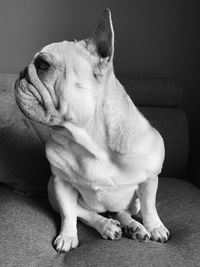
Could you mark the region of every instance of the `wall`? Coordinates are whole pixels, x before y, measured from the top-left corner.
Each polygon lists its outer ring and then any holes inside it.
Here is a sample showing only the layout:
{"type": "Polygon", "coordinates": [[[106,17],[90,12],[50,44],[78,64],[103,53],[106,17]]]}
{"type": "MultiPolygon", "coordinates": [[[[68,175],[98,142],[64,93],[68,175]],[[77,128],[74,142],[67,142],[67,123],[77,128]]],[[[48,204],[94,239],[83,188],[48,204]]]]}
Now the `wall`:
{"type": "Polygon", "coordinates": [[[177,79],[182,82],[185,88],[183,101],[183,105],[189,117],[191,130],[192,152],[197,154],[200,147],[199,134],[200,136],[200,127],[196,130],[196,124],[199,124],[200,120],[198,116],[200,110],[199,99],[200,84],[199,65],[200,60],[199,53],[200,44],[199,29],[199,0],[150,0],[130,0],[118,1],[110,0],[106,1],[90,0],[56,0],[20,0],[16,1],[12,0],[0,0],[0,33],[1,37],[0,46],[0,72],[19,72],[24,66],[28,64],[35,52],[48,43],[65,39],[79,39],[87,37],[93,28],[98,17],[105,7],[110,7],[112,11],[116,38],[115,63],[115,68],[117,72],[124,73],[133,73],[137,75],[142,75],[163,76],[177,79]]]}

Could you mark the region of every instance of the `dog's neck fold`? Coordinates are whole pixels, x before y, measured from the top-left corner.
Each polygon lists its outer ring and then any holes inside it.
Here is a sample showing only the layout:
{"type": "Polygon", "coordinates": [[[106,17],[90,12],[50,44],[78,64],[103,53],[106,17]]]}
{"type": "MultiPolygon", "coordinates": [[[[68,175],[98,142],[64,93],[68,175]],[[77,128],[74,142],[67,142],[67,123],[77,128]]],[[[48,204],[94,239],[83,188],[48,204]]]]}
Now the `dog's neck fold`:
{"type": "Polygon", "coordinates": [[[138,110],[129,97],[120,82],[116,78],[111,65],[111,67],[106,76],[103,84],[104,88],[104,93],[99,100],[98,98],[95,115],[84,125],[79,125],[69,126],[70,122],[65,123],[62,125],[72,133],[74,141],[78,143],[98,158],[98,154],[105,155],[116,153],[124,155],[131,154],[134,152],[135,143],[141,138],[141,135],[145,135],[146,131],[150,126],[148,122],[138,110]]]}
{"type": "Polygon", "coordinates": [[[147,127],[149,127],[149,124],[145,118],[141,114],[135,106],[126,92],[124,88],[116,78],[113,71],[107,82],[106,93],[103,106],[103,110],[105,122],[105,126],[107,141],[109,147],[112,151],[117,152],[123,154],[132,154],[134,147],[134,142],[139,135],[144,132],[147,127]]]}

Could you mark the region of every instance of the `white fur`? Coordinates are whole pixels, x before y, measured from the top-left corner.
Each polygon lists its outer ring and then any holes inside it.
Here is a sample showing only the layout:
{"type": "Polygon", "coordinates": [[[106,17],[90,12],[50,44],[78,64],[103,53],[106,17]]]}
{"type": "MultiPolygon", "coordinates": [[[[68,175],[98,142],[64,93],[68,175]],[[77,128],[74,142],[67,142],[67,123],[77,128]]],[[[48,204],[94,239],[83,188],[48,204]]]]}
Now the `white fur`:
{"type": "Polygon", "coordinates": [[[52,206],[61,213],[61,231],[55,242],[56,250],[61,251],[68,251],[78,245],[76,223],[77,217],[96,229],[105,238],[115,239],[121,236],[120,222],[123,226],[133,230],[132,238],[142,240],[150,237],[154,240],[167,241],[169,232],[162,223],[157,213],[155,203],[158,180],[158,175],[161,171],[164,158],[164,146],[162,138],[138,110],[131,100],[120,83],[115,77],[112,63],[114,47],[114,36],[110,12],[107,11],[91,36],[87,41],[54,43],[44,48],[41,52],[49,55],[54,63],[55,71],[51,79],[43,82],[48,91],[54,91],[57,99],[60,115],[63,119],[62,127],[54,131],[46,146],[46,154],[51,166],[53,174],[48,186],[49,198],[52,206]],[[106,41],[109,47],[108,56],[104,58],[98,54],[98,48],[102,39],[106,41]],[[117,221],[105,218],[97,213],[107,211],[117,212],[117,221]],[[136,214],[141,208],[144,226],[131,218],[131,214],[136,214]]]}

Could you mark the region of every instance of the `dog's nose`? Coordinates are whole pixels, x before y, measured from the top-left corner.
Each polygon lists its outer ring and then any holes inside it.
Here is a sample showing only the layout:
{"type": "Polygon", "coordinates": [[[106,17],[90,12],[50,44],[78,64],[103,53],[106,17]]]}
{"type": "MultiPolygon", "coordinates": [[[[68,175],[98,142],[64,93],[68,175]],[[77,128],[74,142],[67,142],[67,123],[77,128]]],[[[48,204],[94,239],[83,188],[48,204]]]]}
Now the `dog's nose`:
{"type": "Polygon", "coordinates": [[[28,67],[24,67],[26,68],[20,72],[20,79],[21,79],[25,78],[27,73],[28,67]]]}

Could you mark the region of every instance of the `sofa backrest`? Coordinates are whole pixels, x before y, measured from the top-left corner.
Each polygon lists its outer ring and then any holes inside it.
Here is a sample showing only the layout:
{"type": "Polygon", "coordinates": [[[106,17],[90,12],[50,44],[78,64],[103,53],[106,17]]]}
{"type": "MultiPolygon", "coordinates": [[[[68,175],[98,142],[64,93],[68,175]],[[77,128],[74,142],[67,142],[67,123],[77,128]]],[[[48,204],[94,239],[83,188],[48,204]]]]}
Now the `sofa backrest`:
{"type": "MultiPolygon", "coordinates": [[[[31,121],[23,115],[15,102],[14,91],[14,85],[17,75],[13,74],[0,74],[0,182],[5,183],[19,192],[30,195],[33,194],[40,194],[45,191],[48,180],[51,174],[49,165],[45,157],[44,148],[44,144],[50,133],[50,129],[35,122],[31,121]]],[[[164,139],[166,150],[166,157],[161,175],[179,178],[183,178],[186,172],[188,157],[188,128],[187,119],[184,112],[180,109],[182,94],[182,87],[178,82],[160,79],[146,80],[140,80],[134,79],[130,76],[121,76],[119,79],[134,102],[155,128],[159,130],[164,139]]]]}
{"type": "Polygon", "coordinates": [[[140,79],[134,78],[130,75],[120,75],[119,79],[134,102],[145,116],[151,123],[161,134],[164,140],[165,146],[165,159],[161,175],[164,176],[180,178],[185,178],[188,166],[189,146],[189,140],[188,121],[185,112],[181,109],[183,90],[182,84],[174,80],[161,78],[163,79],[140,79]]]}

